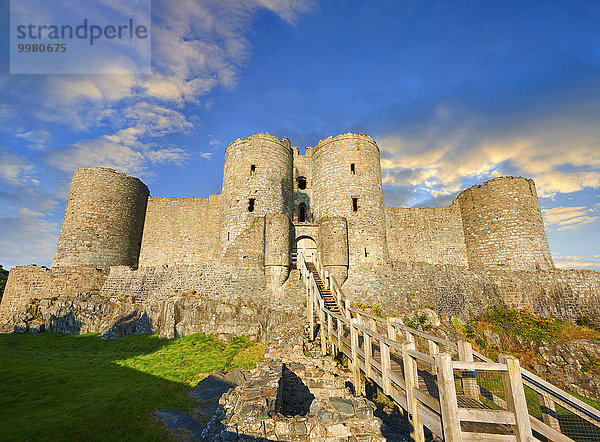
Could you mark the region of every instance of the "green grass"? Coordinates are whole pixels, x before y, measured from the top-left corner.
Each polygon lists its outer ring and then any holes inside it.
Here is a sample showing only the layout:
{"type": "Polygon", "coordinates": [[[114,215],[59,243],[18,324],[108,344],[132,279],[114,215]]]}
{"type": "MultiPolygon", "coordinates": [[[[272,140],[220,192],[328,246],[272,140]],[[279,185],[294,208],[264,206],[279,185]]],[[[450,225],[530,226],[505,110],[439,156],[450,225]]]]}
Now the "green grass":
{"type": "Polygon", "coordinates": [[[264,346],[239,338],[227,344],[207,335],[197,334],[171,340],[160,340],[156,336],[138,335],[119,340],[101,340],[98,334],[72,335],[48,333],[36,336],[7,334],[0,336],[0,435],[2,440],[158,440],[163,431],[154,425],[151,413],[156,408],[191,410],[192,404],[187,398],[188,389],[208,373],[218,369],[228,370],[237,367],[251,368],[263,356],[264,346]]]}

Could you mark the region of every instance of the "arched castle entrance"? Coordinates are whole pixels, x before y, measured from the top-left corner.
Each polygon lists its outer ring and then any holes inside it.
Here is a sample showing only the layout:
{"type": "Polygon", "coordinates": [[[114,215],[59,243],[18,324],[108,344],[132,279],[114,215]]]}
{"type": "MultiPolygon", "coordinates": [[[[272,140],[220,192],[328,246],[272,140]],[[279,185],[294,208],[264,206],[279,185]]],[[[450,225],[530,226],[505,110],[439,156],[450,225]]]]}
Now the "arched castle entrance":
{"type": "Polygon", "coordinates": [[[312,261],[314,255],[316,255],[317,249],[316,241],[312,237],[308,236],[299,236],[295,241],[292,250],[292,265],[296,265],[297,261],[298,252],[301,252],[307,261],[312,261]]]}

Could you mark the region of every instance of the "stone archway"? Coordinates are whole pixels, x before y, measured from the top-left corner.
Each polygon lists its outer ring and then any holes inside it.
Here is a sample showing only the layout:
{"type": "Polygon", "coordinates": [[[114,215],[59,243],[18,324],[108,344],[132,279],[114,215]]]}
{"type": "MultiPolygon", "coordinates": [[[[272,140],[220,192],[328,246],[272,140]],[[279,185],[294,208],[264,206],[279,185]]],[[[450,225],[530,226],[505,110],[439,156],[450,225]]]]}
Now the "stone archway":
{"type": "Polygon", "coordinates": [[[308,236],[299,236],[294,242],[292,250],[292,263],[294,266],[297,262],[298,251],[302,253],[307,261],[312,261],[314,255],[316,255],[317,250],[317,246],[316,242],[312,237],[308,236]]]}

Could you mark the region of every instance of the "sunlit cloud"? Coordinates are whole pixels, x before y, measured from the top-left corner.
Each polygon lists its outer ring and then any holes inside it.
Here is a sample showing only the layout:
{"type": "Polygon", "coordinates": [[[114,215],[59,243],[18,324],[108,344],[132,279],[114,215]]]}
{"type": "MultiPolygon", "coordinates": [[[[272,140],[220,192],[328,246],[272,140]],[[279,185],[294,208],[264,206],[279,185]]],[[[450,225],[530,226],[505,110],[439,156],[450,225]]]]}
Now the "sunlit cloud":
{"type": "Polygon", "coordinates": [[[591,189],[600,188],[600,128],[590,116],[575,116],[570,119],[562,117],[548,117],[530,121],[526,124],[515,123],[513,128],[500,131],[495,128],[492,119],[465,117],[465,123],[444,129],[444,124],[434,119],[430,126],[407,134],[399,133],[378,138],[382,154],[383,183],[387,186],[410,186],[428,193],[433,198],[455,193],[476,182],[480,182],[501,175],[524,176],[535,180],[539,196],[544,198],[591,189]]]}
{"type": "Polygon", "coordinates": [[[590,255],[568,256],[558,256],[554,255],[553,260],[556,267],[563,269],[582,269],[589,270],[600,271],[600,255],[590,255]]]}
{"type": "Polygon", "coordinates": [[[564,230],[573,229],[596,221],[600,219],[600,216],[594,216],[594,209],[593,209],[582,206],[576,207],[558,207],[543,209],[543,214],[546,226],[560,230],[564,230]]]}

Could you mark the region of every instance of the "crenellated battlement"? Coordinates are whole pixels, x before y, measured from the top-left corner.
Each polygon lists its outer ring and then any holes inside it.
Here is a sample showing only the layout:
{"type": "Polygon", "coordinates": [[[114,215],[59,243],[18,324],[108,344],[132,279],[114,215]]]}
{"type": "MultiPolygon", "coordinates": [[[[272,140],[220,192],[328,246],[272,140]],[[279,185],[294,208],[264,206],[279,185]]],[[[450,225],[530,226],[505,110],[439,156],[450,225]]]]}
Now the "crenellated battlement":
{"type": "Polygon", "coordinates": [[[340,134],[334,137],[328,137],[319,141],[316,147],[315,146],[312,150],[313,153],[320,148],[329,144],[337,141],[348,140],[361,140],[369,143],[376,147],[379,151],[379,147],[373,138],[365,134],[361,133],[346,133],[340,134]]]}

